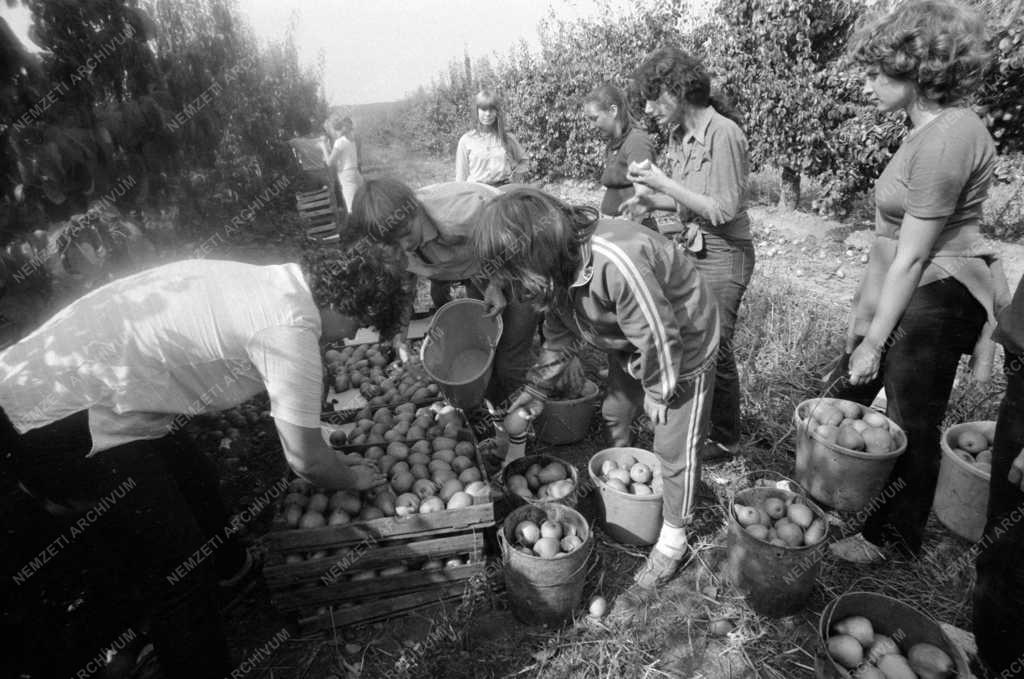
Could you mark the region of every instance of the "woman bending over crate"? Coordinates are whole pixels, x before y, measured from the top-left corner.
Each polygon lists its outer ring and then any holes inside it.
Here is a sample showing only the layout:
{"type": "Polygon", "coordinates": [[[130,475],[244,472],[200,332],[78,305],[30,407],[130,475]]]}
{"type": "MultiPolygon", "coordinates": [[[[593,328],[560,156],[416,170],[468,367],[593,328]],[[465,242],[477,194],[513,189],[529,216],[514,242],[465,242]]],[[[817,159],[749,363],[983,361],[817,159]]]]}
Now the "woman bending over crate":
{"type": "Polygon", "coordinates": [[[642,408],[654,425],[654,450],[663,466],[663,527],[645,565],[635,575],[634,593],[647,593],[675,576],[688,550],[686,536],[699,477],[699,449],[707,429],[719,334],[718,310],[712,294],[683,250],[663,236],[628,220],[600,219],[593,209],[571,207],[533,188],[519,188],[493,200],[485,207],[471,242],[488,275],[545,314],[545,343],[522,394],[513,402],[511,409],[525,408],[533,417],[542,410],[547,394],[585,342],[608,353],[609,377],[602,413],[613,446],[630,446],[633,421],[642,408]]]}
{"type": "MultiPolygon", "coordinates": [[[[491,315],[501,314],[503,331],[495,352],[494,371],[485,396],[494,404],[501,404],[522,385],[531,362],[530,353],[538,319],[530,305],[507,300],[502,291],[481,268],[479,260],[470,245],[470,237],[478,227],[480,213],[486,203],[502,193],[500,189],[478,183],[454,182],[436,184],[414,191],[400,181],[388,177],[368,181],[356,194],[350,223],[355,233],[389,245],[400,253],[410,276],[422,276],[431,280],[431,294],[435,305],[439,307],[449,301],[451,284],[464,282],[470,297],[488,302],[491,315]]],[[[412,309],[411,305],[393,342],[400,355],[407,352],[406,334],[412,309]]]]}
{"type": "Polygon", "coordinates": [[[252,558],[234,537],[239,526],[230,524],[219,493],[216,469],[183,430],[190,416],[231,408],[266,390],[287,462],[297,474],[324,488],[368,489],[386,481],[376,468],[344,464],[323,441],[320,425],[323,373],[319,343],[353,337],[360,324],[373,323],[386,330],[398,319],[402,274],[383,270],[376,255],[350,256],[322,248],[309,253],[303,264],[257,266],[230,261],[188,260],[165,265],[114,281],[77,300],[0,355],[0,437],[4,470],[51,512],[79,522],[104,501],[102,515],[80,539],[93,540],[100,553],[116,554],[125,567],[116,580],[128,589],[137,586],[150,613],[152,639],[166,676],[185,679],[226,677],[232,669],[217,607],[216,580],[229,587],[252,570],[252,558]]]}

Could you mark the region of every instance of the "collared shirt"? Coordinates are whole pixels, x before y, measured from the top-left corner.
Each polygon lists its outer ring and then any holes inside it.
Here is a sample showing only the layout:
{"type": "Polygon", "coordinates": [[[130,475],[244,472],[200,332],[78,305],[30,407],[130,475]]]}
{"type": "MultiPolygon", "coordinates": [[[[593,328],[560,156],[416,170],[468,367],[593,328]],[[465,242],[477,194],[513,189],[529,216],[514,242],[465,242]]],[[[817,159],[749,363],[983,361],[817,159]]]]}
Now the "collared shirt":
{"type": "Polygon", "coordinates": [[[422,222],[422,239],[407,251],[407,270],[411,273],[434,280],[451,281],[471,278],[479,273],[480,263],[471,248],[469,237],[476,225],[476,220],[484,205],[492,198],[500,193],[498,189],[484,184],[463,182],[447,182],[427,186],[417,190],[416,196],[434,223],[422,222]]]}
{"type": "Polygon", "coordinates": [[[473,130],[464,134],[459,140],[456,155],[456,181],[485,183],[494,186],[508,183],[514,173],[526,170],[527,155],[518,141],[512,134],[506,133],[508,143],[507,148],[495,134],[473,130]]]}
{"type": "Polygon", "coordinates": [[[18,432],[24,433],[87,409],[94,453],[135,440],[161,438],[181,426],[188,416],[230,408],[267,389],[273,417],[301,427],[319,427],[323,376],[319,350],[321,320],[299,265],[258,266],[229,261],[185,260],[144,271],[112,282],[74,301],[21,341],[0,353],[0,405],[18,432]]]}
{"type": "Polygon", "coordinates": [[[683,224],[693,221],[701,223],[702,228],[724,236],[739,239],[751,239],[750,223],[747,211],[747,196],[749,176],[749,156],[746,136],[736,123],[709,107],[705,122],[696,129],[685,131],[677,128],[672,131],[665,153],[666,160],[663,169],[672,178],[689,190],[712,198],[726,217],[725,223],[715,227],[683,206],[678,206],[678,217],[683,224]]]}
{"type": "Polygon", "coordinates": [[[539,358],[527,381],[543,395],[555,385],[572,357],[578,338],[612,355],[632,377],[641,382],[646,393],[659,403],[671,403],[679,383],[706,367],[717,351],[719,336],[718,309],[712,294],[698,273],[691,258],[664,236],[627,220],[602,219],[581,234],[581,262],[569,291],[568,306],[556,305],[545,315],[545,342],[539,358]]]}

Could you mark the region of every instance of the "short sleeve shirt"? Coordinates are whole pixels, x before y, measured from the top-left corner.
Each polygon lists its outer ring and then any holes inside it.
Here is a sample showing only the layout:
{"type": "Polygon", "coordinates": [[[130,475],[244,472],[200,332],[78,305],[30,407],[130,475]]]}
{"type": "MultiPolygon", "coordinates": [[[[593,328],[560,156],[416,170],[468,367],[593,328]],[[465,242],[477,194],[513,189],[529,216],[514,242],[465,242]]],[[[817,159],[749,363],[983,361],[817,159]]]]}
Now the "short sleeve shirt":
{"type": "Polygon", "coordinates": [[[303,427],[319,427],[323,372],[319,354],[320,316],[298,265],[257,266],[228,261],[187,260],[158,267],[114,281],[73,302],[24,339],[0,353],[0,405],[19,433],[29,431],[87,409],[94,453],[134,440],[159,438],[179,428],[189,416],[233,407],[267,389],[273,417],[303,427]]]}
{"type": "Polygon", "coordinates": [[[911,132],[889,162],[876,184],[875,196],[876,200],[877,231],[882,235],[896,237],[905,215],[925,219],[948,218],[943,231],[949,232],[979,224],[982,210],[995,165],[996,154],[993,140],[979,117],[970,108],[947,108],[926,125],[911,132]]]}

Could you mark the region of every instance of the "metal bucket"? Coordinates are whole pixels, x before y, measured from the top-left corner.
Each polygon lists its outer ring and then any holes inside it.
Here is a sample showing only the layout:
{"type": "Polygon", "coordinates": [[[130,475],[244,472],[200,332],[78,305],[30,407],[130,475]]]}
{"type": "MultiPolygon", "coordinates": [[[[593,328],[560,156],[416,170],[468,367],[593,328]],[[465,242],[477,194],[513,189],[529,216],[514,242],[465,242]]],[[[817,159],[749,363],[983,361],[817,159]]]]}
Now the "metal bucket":
{"type": "Polygon", "coordinates": [[[590,380],[586,380],[583,394],[575,399],[557,400],[548,399],[543,410],[536,418],[534,428],[538,440],[553,445],[562,445],[578,442],[586,436],[599,398],[599,387],[590,380]]]}
{"type": "Polygon", "coordinates": [[[799,404],[794,411],[794,425],[796,432],[796,460],[795,479],[815,499],[833,508],[846,511],[860,511],[882,492],[898,457],[906,450],[907,439],[904,431],[888,418],[890,433],[902,442],[898,449],[882,454],[876,454],[848,449],[823,439],[808,426],[811,410],[820,399],[809,399],[799,404]]]}
{"type": "Polygon", "coordinates": [[[662,509],[663,498],[660,492],[649,495],[634,495],[616,490],[603,481],[600,473],[603,462],[609,458],[618,462],[627,456],[654,469],[661,468],[660,458],[653,452],[639,448],[625,447],[615,447],[602,450],[592,456],[587,466],[591,482],[598,490],[598,511],[604,531],[616,542],[629,545],[652,545],[656,543],[663,523],[662,509]]]}
{"type": "Polygon", "coordinates": [[[502,322],[500,317],[486,318],[487,304],[467,297],[451,301],[440,308],[435,315],[420,350],[421,358],[425,371],[438,385],[441,392],[451,404],[464,410],[479,405],[483,400],[492,371],[496,347],[502,332],[502,322]]]}
{"type": "Polygon", "coordinates": [[[828,522],[826,513],[805,495],[796,483],[782,476],[767,472],[755,472],[740,478],[750,483],[756,478],[771,474],[770,485],[756,485],[735,491],[728,507],[729,519],[727,535],[728,571],[731,581],[744,595],[752,609],[763,615],[781,617],[794,614],[802,610],[812,594],[824,555],[828,534],[828,522]],[[811,509],[816,518],[825,522],[826,534],[814,545],[798,547],[784,547],[771,544],[752,535],[739,524],[734,508],[735,504],[760,507],[768,498],[778,498],[787,503],[795,497],[811,509]]]}
{"type": "Polygon", "coordinates": [[[989,493],[990,474],[959,458],[953,451],[952,444],[967,427],[981,430],[990,441],[995,435],[996,421],[979,421],[954,425],[945,431],[940,440],[942,458],[933,505],[936,516],[944,526],[965,539],[976,542],[982,538],[986,522],[989,493]]]}
{"type": "Polygon", "coordinates": [[[523,505],[506,517],[498,533],[503,562],[506,588],[513,615],[524,624],[557,624],[569,619],[580,604],[594,542],[592,531],[588,523],[577,511],[560,504],[523,505]],[[549,559],[523,553],[515,548],[515,528],[521,521],[530,520],[539,523],[547,519],[572,524],[584,543],[570,553],[549,559]]]}
{"type": "Polygon", "coordinates": [[[904,654],[916,643],[930,643],[945,651],[955,663],[956,677],[965,678],[973,676],[961,650],[948,637],[937,622],[927,615],[900,601],[881,594],[866,592],[851,592],[839,596],[823,608],[819,623],[815,665],[817,679],[838,679],[851,677],[851,673],[838,665],[827,653],[827,642],[833,624],[851,616],[862,616],[868,619],[876,632],[894,638],[904,654]]]}

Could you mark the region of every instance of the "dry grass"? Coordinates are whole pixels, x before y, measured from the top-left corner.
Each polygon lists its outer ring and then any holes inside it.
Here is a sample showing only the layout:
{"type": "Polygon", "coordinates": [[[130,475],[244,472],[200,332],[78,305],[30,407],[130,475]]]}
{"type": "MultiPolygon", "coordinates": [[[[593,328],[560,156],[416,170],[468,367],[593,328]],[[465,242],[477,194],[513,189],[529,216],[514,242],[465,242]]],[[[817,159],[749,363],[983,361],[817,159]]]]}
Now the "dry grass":
{"type": "MultiPolygon", "coordinates": [[[[845,309],[824,303],[789,284],[756,276],[745,301],[736,345],[744,392],[745,457],[704,470],[704,478],[720,501],[706,500],[698,508],[696,556],[683,575],[636,617],[588,620],[583,611],[573,623],[557,629],[521,627],[507,612],[507,600],[501,596],[468,617],[453,610],[433,618],[433,630],[452,625],[452,640],[437,644],[410,676],[432,677],[542,677],[546,678],[635,677],[736,677],[755,676],[791,679],[813,676],[818,616],[824,604],[845,591],[867,590],[893,596],[941,620],[968,628],[974,564],[961,558],[967,545],[936,524],[931,526],[923,558],[917,561],[897,560],[873,569],[855,568],[825,557],[812,599],[802,614],[778,620],[754,614],[723,577],[725,500],[730,484],[750,470],[769,469],[789,475],[793,470],[791,419],[795,404],[821,392],[820,376],[837,350],[845,309]],[[707,624],[717,619],[729,619],[736,628],[725,638],[710,637],[707,624]]],[[[644,552],[599,540],[597,562],[588,577],[583,598],[599,594],[612,600],[626,587],[644,552]]],[[[532,447],[575,463],[585,475],[585,461],[604,444],[596,417],[588,438],[579,444],[557,448],[532,447]]],[[[393,676],[394,658],[367,657],[366,676],[393,676]]],[[[834,535],[847,536],[860,528],[847,516],[834,515],[834,535]]],[[[600,354],[587,355],[587,370],[594,374],[601,364],[600,354]]]]}

